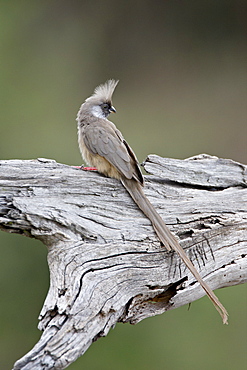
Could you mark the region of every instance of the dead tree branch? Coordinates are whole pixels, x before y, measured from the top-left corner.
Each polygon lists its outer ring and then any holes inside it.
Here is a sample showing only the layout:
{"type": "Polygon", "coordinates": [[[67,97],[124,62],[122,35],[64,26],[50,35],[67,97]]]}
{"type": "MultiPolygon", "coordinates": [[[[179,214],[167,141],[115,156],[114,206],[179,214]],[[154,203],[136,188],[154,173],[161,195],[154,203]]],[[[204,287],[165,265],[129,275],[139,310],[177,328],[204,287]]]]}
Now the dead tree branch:
{"type": "MultiPolygon", "coordinates": [[[[37,160],[12,160],[0,161],[0,229],[7,232],[21,234],[41,240],[48,248],[48,260],[50,271],[50,288],[40,315],[39,328],[44,332],[35,347],[14,365],[14,369],[64,369],[84,353],[94,340],[107,334],[111,327],[120,321],[134,324],[147,317],[156,315],[196,300],[205,294],[200,286],[174,253],[169,253],[161,247],[148,219],[141,212],[118,181],[104,177],[96,173],[85,172],[50,160],[41,159],[37,160]]],[[[243,283],[247,281],[247,185],[246,166],[229,160],[203,155],[184,160],[168,159],[150,155],[144,164],[145,170],[153,175],[146,177],[146,194],[174,233],[179,237],[182,245],[206,282],[214,289],[243,283]]]]}

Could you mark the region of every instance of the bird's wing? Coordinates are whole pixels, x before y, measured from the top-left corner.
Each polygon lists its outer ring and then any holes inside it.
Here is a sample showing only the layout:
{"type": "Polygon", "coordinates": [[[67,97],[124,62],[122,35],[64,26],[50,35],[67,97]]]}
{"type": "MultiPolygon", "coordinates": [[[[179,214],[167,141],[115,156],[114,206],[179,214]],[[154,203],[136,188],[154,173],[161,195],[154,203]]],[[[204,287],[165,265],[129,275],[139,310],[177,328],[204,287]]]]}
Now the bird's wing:
{"type": "Polygon", "coordinates": [[[101,124],[103,125],[88,125],[86,129],[83,134],[84,143],[89,151],[94,154],[97,154],[103,157],[109,162],[124,176],[129,179],[134,178],[138,181],[143,184],[143,179],[136,157],[134,153],[127,143],[123,138],[121,133],[117,129],[107,125],[101,124]]]}

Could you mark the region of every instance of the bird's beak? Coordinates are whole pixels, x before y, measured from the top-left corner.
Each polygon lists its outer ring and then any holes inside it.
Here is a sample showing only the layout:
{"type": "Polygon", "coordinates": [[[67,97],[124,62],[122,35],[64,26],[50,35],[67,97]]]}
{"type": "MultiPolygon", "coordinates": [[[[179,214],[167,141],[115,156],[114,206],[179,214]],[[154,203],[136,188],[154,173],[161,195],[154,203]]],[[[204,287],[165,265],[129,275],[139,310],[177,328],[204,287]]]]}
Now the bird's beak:
{"type": "Polygon", "coordinates": [[[110,112],[116,113],[116,110],[112,105],[109,110],[110,110],[110,112]]]}

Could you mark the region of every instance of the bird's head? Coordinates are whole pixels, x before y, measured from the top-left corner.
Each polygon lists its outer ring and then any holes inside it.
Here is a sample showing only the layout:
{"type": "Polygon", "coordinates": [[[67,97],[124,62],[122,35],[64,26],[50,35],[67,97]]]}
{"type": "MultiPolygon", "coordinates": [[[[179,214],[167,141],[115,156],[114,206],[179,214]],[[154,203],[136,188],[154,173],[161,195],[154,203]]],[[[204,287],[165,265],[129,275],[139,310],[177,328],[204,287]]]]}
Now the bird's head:
{"type": "Polygon", "coordinates": [[[96,117],[106,119],[109,115],[111,113],[116,111],[112,104],[112,95],[119,81],[111,79],[104,84],[98,86],[94,91],[93,95],[86,99],[82,105],[78,113],[77,120],[79,120],[81,113],[85,114],[91,114],[96,117]]]}

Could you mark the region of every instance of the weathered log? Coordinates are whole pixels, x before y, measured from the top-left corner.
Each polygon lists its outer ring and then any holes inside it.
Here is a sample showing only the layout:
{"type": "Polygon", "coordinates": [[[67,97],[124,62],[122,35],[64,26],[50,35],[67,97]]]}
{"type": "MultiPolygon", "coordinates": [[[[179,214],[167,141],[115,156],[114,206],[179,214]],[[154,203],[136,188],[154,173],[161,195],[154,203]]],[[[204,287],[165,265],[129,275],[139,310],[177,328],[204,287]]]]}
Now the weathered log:
{"type": "MultiPolygon", "coordinates": [[[[118,322],[136,323],[143,319],[189,303],[206,294],[174,253],[166,251],[160,244],[149,221],[137,207],[118,181],[104,177],[97,173],[89,173],[46,159],[24,161],[16,160],[0,161],[0,229],[36,238],[47,244],[50,273],[50,288],[40,315],[39,328],[44,332],[35,347],[14,365],[14,369],[62,369],[68,366],[86,351],[93,341],[105,335],[118,322]]],[[[246,166],[229,160],[203,155],[183,160],[168,159],[150,155],[143,166],[152,176],[146,176],[145,192],[171,229],[179,238],[181,244],[205,280],[213,289],[240,284],[247,281],[247,185],[246,166]]]]}

